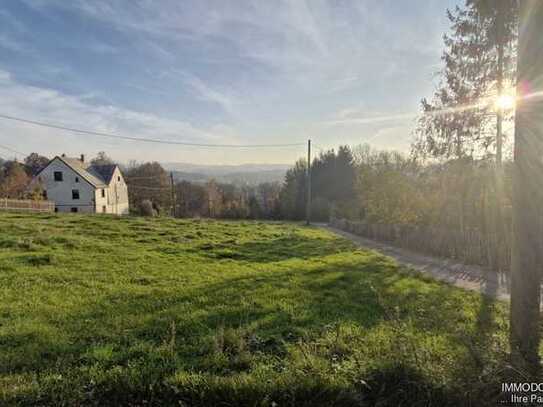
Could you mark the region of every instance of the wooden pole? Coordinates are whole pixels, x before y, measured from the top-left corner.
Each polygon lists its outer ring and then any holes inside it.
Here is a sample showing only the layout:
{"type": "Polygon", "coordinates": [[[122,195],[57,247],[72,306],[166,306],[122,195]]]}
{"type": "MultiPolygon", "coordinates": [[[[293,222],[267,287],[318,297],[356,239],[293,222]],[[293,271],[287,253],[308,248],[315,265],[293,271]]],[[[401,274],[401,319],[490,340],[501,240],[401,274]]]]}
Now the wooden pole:
{"type": "Polygon", "coordinates": [[[307,171],[307,189],[306,210],[306,225],[310,225],[311,211],[311,141],[309,138],[308,142],[307,171]]]}
{"type": "Polygon", "coordinates": [[[173,172],[170,172],[170,176],[171,192],[172,209],[171,213],[172,217],[175,217],[176,211],[175,212],[176,205],[176,201],[174,185],[173,172]]]}
{"type": "Polygon", "coordinates": [[[542,265],[542,255],[541,210],[543,182],[543,167],[541,159],[543,155],[543,52],[543,1],[539,0],[521,0],[518,50],[517,91],[519,102],[516,110],[513,185],[513,238],[512,243],[510,337],[511,344],[512,360],[519,370],[524,369],[531,373],[536,373],[539,368],[540,314],[540,288],[542,265]]]}

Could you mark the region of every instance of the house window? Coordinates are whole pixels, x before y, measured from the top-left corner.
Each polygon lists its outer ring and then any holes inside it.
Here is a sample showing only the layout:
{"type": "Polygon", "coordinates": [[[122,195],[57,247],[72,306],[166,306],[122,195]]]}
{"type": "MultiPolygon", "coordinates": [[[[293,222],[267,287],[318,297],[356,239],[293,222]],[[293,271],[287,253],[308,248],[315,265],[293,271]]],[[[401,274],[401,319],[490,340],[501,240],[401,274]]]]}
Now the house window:
{"type": "Polygon", "coordinates": [[[78,212],[78,208],[76,207],[72,207],[71,210],[72,213],[77,213],[78,212]]]}
{"type": "Polygon", "coordinates": [[[119,176],[117,178],[119,183],[121,181],[121,177],[119,176]]]}
{"type": "Polygon", "coordinates": [[[60,171],[55,171],[54,174],[54,180],[59,182],[63,181],[63,173],[60,171]]]}
{"type": "Polygon", "coordinates": [[[58,207],[55,207],[54,210],[54,212],[58,212],[58,207]]]}
{"type": "Polygon", "coordinates": [[[80,199],[79,190],[77,189],[73,189],[72,192],[72,199],[74,200],[78,200],[80,199]]]}
{"type": "Polygon", "coordinates": [[[102,198],[105,198],[105,189],[101,189],[101,194],[102,198]]]}
{"type": "Polygon", "coordinates": [[[102,213],[106,213],[106,206],[102,206],[102,213]]]}
{"type": "Polygon", "coordinates": [[[44,189],[42,195],[44,200],[47,200],[48,198],[47,191],[45,190],[44,189]]]}
{"type": "Polygon", "coordinates": [[[75,183],[79,183],[79,177],[75,177],[75,183]]]}

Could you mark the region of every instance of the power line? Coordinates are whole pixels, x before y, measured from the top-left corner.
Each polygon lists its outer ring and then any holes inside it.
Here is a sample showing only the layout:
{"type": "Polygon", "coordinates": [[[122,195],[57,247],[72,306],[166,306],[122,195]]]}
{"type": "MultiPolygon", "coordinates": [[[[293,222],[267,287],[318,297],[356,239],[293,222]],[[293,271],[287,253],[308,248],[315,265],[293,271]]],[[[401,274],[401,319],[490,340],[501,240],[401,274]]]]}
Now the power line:
{"type": "Polygon", "coordinates": [[[85,130],[37,121],[8,115],[0,114],[0,118],[8,120],[15,121],[38,126],[84,134],[110,138],[134,141],[161,144],[178,145],[199,147],[228,148],[262,148],[285,147],[303,146],[305,143],[266,144],[218,144],[196,143],[155,139],[149,138],[143,138],[119,135],[85,130]]]}

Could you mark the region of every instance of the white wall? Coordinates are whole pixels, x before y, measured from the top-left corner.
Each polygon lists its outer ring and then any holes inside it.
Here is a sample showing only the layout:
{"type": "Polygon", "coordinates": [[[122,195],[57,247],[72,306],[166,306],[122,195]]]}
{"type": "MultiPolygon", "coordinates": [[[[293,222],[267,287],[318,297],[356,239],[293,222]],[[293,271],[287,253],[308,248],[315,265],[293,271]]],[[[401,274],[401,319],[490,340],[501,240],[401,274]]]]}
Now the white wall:
{"type": "MultiPolygon", "coordinates": [[[[114,172],[110,183],[107,191],[108,203],[108,213],[111,213],[120,215],[124,215],[129,213],[128,193],[127,186],[121,173],[118,167],[117,167],[114,172]]],[[[101,209],[101,206],[97,207],[101,209]]]]}
{"type": "Polygon", "coordinates": [[[107,213],[111,213],[109,209],[108,200],[108,189],[109,188],[106,187],[102,188],[97,188],[95,191],[96,213],[107,213]],[[103,207],[105,206],[107,211],[103,212],[103,207]],[[104,190],[104,197],[102,197],[102,190],[104,190]]]}
{"type": "Polygon", "coordinates": [[[94,187],[64,163],[60,159],[56,158],[43,170],[33,182],[39,182],[44,190],[47,191],[47,199],[55,202],[56,207],[59,212],[70,212],[72,207],[78,207],[78,212],[89,213],[95,212],[95,191],[94,187]],[[54,171],[60,171],[63,175],[63,181],[54,181],[54,171]],[[72,192],[73,188],[79,190],[79,200],[72,199],[72,192]],[[75,182],[77,177],[80,182],[75,182]]]}

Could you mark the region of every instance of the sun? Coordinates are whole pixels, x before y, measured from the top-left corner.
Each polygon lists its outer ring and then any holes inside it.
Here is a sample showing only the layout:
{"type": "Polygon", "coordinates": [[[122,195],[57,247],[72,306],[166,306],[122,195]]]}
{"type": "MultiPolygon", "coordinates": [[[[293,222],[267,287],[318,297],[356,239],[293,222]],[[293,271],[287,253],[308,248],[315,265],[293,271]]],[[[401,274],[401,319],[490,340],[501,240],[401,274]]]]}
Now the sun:
{"type": "Polygon", "coordinates": [[[500,109],[501,110],[511,110],[515,108],[516,104],[516,100],[514,96],[506,94],[502,94],[496,98],[494,102],[494,106],[496,110],[500,109]]]}

